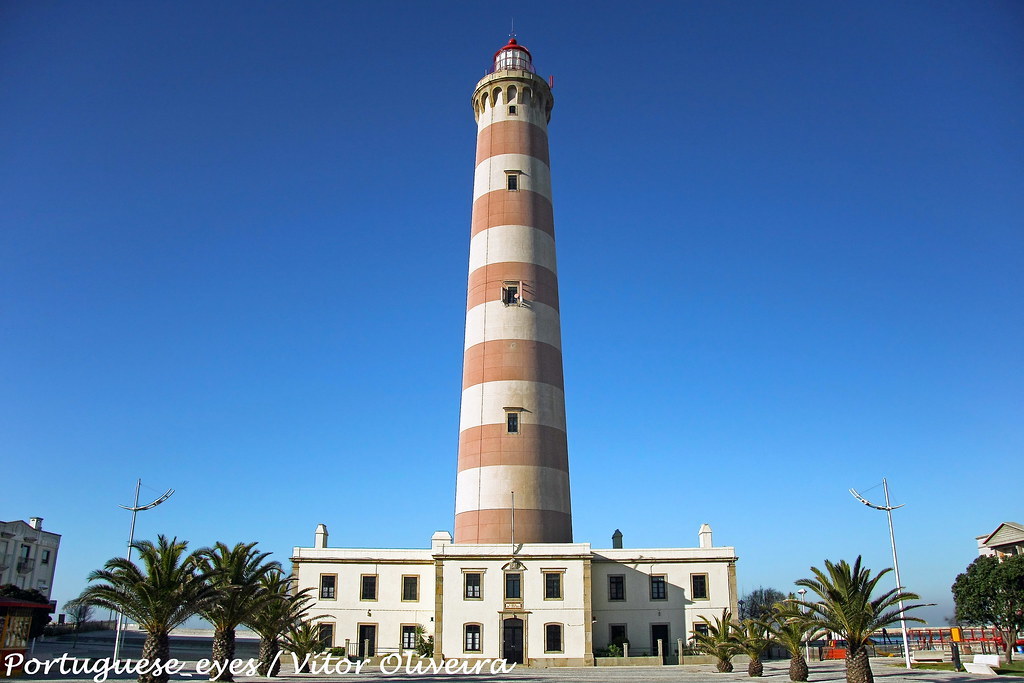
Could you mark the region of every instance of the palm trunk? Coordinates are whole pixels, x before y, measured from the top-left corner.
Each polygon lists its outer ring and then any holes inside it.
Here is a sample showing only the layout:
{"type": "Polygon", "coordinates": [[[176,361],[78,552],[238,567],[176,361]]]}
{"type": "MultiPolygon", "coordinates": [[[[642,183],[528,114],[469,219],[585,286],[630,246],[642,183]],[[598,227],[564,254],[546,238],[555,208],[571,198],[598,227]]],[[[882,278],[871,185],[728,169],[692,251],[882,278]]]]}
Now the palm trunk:
{"type": "Polygon", "coordinates": [[[808,680],[809,671],[807,663],[802,653],[798,651],[791,654],[791,659],[789,669],[789,676],[791,681],[796,682],[804,682],[808,680]]]}
{"type": "Polygon", "coordinates": [[[230,668],[235,652],[235,632],[233,628],[227,629],[216,628],[214,635],[212,649],[212,660],[223,663],[223,668],[220,672],[213,670],[210,680],[225,683],[230,683],[234,680],[230,668]]]}
{"type": "Polygon", "coordinates": [[[258,661],[257,665],[260,675],[267,677],[276,677],[280,671],[281,665],[278,657],[279,647],[277,640],[268,638],[261,638],[259,648],[258,661]]]}
{"type": "Polygon", "coordinates": [[[759,656],[754,655],[750,657],[750,660],[748,666],[748,677],[761,677],[763,674],[763,664],[759,656]]]}
{"type": "Polygon", "coordinates": [[[716,667],[719,672],[726,673],[733,671],[733,666],[730,660],[723,658],[719,658],[717,662],[716,667]]]}
{"type": "MultiPolygon", "coordinates": [[[[160,662],[162,667],[170,657],[168,632],[153,632],[148,634],[143,647],[141,658],[147,662],[152,663],[160,662]]],[[[145,673],[139,675],[137,683],[167,683],[169,676],[164,669],[159,674],[145,673]]]]}
{"type": "Polygon", "coordinates": [[[853,652],[848,652],[846,660],[846,677],[847,683],[873,683],[873,677],[870,666],[868,651],[866,647],[862,647],[853,652]]]}

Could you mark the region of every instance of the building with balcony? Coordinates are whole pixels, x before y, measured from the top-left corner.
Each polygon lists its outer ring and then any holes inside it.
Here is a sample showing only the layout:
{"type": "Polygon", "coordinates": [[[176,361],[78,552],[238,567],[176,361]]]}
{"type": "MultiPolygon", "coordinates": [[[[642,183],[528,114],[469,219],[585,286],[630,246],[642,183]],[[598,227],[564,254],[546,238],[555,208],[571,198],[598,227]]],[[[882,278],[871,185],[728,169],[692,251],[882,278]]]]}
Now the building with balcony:
{"type": "Polygon", "coordinates": [[[48,598],[51,594],[61,535],[42,530],[43,518],[33,517],[27,522],[20,520],[5,522],[0,521],[0,585],[11,584],[23,589],[35,589],[48,598]]]}

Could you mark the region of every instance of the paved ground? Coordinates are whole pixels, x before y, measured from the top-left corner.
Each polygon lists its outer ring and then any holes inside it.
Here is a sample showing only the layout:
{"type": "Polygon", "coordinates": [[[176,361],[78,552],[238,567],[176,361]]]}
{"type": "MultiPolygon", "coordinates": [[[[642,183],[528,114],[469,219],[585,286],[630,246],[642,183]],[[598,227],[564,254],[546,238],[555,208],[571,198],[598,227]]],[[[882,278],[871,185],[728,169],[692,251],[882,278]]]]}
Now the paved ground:
{"type": "MultiPolygon", "coordinates": [[[[713,665],[696,665],[649,667],[601,667],[562,669],[531,669],[517,668],[509,673],[491,675],[486,667],[481,675],[411,675],[401,672],[385,676],[378,668],[366,668],[360,674],[298,675],[291,673],[292,667],[286,658],[284,662],[284,675],[274,679],[240,676],[235,677],[238,683],[264,682],[274,680],[284,683],[309,683],[344,680],[373,680],[400,683],[451,681],[455,679],[485,682],[533,683],[588,682],[615,683],[666,682],[751,683],[744,666],[738,666],[735,672],[728,674],[716,673],[713,665]]],[[[894,664],[892,659],[874,659],[871,664],[877,683],[983,683],[992,678],[947,672],[918,670],[909,671],[894,664]]],[[[77,657],[107,657],[111,655],[107,643],[80,642],[73,650],[68,642],[47,642],[38,644],[33,657],[42,660],[58,657],[65,652],[77,657]]],[[[811,662],[810,683],[845,683],[845,670],[842,662],[811,662]]],[[[172,647],[172,655],[189,662],[183,672],[195,672],[195,660],[209,655],[186,642],[172,647]]],[[[767,661],[765,665],[764,683],[788,683],[788,661],[767,661]]],[[[22,680],[63,682],[92,681],[90,676],[64,676],[39,674],[23,676],[22,680]]],[[[172,676],[172,680],[199,683],[207,678],[193,674],[190,678],[181,674],[172,676]]],[[[108,681],[134,680],[135,676],[110,674],[108,681]]]]}

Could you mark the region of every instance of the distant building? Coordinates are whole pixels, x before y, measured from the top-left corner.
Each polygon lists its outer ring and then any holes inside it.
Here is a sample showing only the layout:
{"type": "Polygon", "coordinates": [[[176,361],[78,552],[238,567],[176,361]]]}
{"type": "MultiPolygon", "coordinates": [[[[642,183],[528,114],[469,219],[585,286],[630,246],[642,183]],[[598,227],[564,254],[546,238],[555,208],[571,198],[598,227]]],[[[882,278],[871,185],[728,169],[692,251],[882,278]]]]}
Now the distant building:
{"type": "Polygon", "coordinates": [[[1012,522],[1004,522],[989,534],[976,537],[978,545],[978,552],[980,556],[993,556],[1000,557],[1024,554],[1024,525],[1012,522]]]}
{"type": "Polygon", "coordinates": [[[52,590],[56,561],[61,535],[42,530],[43,519],[39,517],[31,517],[28,522],[22,521],[0,522],[0,585],[12,584],[23,589],[36,589],[49,599],[52,590]]]}

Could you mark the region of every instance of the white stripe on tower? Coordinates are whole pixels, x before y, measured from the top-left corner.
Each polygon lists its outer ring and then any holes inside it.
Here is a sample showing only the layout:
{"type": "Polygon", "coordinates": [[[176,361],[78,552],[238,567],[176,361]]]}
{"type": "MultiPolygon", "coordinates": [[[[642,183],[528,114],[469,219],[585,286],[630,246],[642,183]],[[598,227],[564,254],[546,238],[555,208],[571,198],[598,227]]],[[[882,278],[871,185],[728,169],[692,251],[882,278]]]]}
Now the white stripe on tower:
{"type": "Polygon", "coordinates": [[[547,83],[532,72],[529,52],[512,40],[495,55],[495,70],[477,85],[473,101],[478,131],[469,268],[455,530],[455,543],[508,543],[511,539],[511,492],[516,493],[515,520],[517,542],[571,542],[572,536],[558,294],[547,127],[553,100],[547,83]]]}

